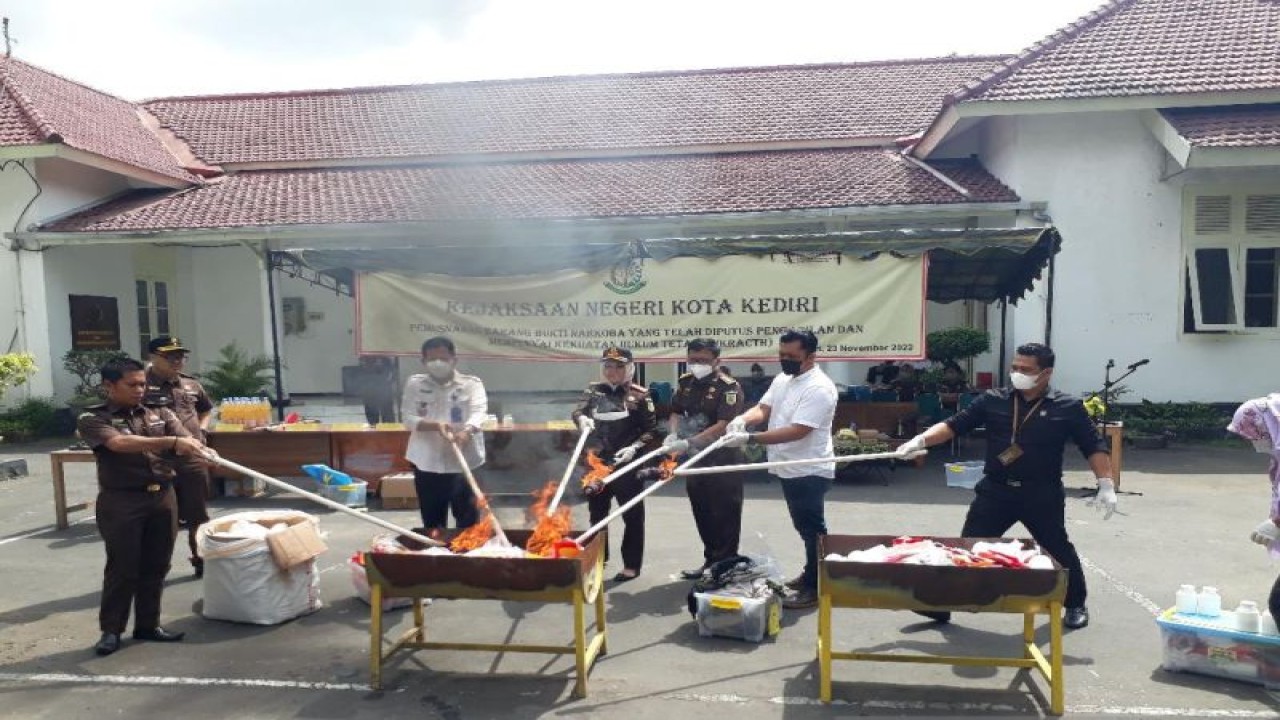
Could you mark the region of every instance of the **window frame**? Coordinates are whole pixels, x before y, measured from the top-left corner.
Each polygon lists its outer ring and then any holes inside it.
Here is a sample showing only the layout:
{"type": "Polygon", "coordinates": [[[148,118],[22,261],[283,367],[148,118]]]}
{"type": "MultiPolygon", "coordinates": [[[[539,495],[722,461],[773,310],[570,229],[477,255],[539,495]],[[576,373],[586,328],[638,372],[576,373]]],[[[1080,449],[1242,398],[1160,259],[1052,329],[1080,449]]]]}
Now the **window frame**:
{"type": "Polygon", "coordinates": [[[1274,297],[1277,305],[1274,312],[1276,324],[1271,326],[1247,326],[1246,305],[1247,260],[1249,249],[1273,249],[1280,253],[1280,233],[1246,233],[1246,218],[1247,198],[1251,196],[1280,196],[1280,186],[1185,186],[1183,199],[1182,246],[1179,286],[1179,308],[1183,318],[1179,325],[1182,335],[1216,334],[1225,333],[1259,335],[1280,335],[1280,292],[1274,297]],[[1228,252],[1231,297],[1235,312],[1235,322],[1206,324],[1202,321],[1204,297],[1200,290],[1197,250],[1222,249],[1228,252]],[[1226,196],[1230,198],[1230,221],[1228,230],[1201,234],[1196,233],[1196,199],[1207,196],[1226,196]],[[1185,309],[1189,305],[1192,311],[1191,328],[1186,328],[1185,309]]]}

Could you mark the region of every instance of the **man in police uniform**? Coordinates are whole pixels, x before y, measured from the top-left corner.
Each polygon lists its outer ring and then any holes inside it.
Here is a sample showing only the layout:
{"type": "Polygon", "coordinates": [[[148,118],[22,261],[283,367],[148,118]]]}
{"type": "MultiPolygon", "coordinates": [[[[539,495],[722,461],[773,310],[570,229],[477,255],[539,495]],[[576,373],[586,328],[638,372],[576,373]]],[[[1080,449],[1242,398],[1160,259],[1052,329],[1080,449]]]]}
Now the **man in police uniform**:
{"type": "Polygon", "coordinates": [[[147,384],[144,365],[129,358],[111,361],[100,370],[107,393],[107,402],[90,408],[77,419],[79,434],[96,455],[99,490],[95,508],[98,529],[104,541],[107,558],[99,617],[102,636],[94,648],[98,655],[108,655],[119,649],[132,606],[135,612],[133,638],[140,640],[171,642],[182,640],[184,633],[168,631],[159,624],[161,596],[176,537],[176,502],[172,487],[176,461],[208,453],[201,441],[192,437],[168,408],[148,408],[142,404],[147,384]]]}
{"type": "MultiPolygon", "coordinates": [[[[204,442],[213,404],[201,384],[192,377],[182,372],[190,353],[176,337],[162,336],[150,341],[148,345],[150,360],[147,370],[147,383],[144,405],[154,408],[167,408],[174,412],[190,436],[204,442]]],[[[193,458],[183,458],[176,465],[177,475],[174,482],[180,525],[186,528],[191,562],[197,578],[203,576],[203,562],[197,551],[197,534],[199,526],[208,521],[207,501],[209,485],[209,471],[205,464],[193,458]]]]}
{"type": "MultiPolygon", "coordinates": [[[[607,347],[602,354],[602,381],[590,384],[584,392],[583,398],[572,413],[572,419],[581,427],[594,432],[598,454],[603,461],[618,467],[631,462],[657,439],[657,430],[654,404],[646,388],[631,382],[634,375],[633,353],[628,349],[619,347],[607,347]]],[[[645,533],[645,510],[642,502],[623,514],[624,530],[621,551],[624,568],[613,578],[617,582],[625,582],[637,578],[642,568],[645,533]]],[[[591,524],[595,524],[607,516],[614,498],[621,506],[643,491],[643,483],[636,469],[614,480],[600,492],[589,497],[588,504],[591,524]]]]}
{"type": "MultiPolygon", "coordinates": [[[[743,411],[745,398],[737,379],[718,371],[721,349],[714,340],[698,338],[686,344],[688,372],[680,377],[672,401],[668,435],[663,444],[680,452],[694,452],[710,444],[722,435],[728,423],[743,411]]],[[[690,476],[686,480],[686,488],[697,529],[703,545],[703,557],[699,566],[681,572],[685,579],[701,578],[703,570],[714,563],[738,555],[743,504],[743,476],[740,472],[690,476]]],[[[704,466],[737,464],[743,460],[738,448],[721,448],[699,462],[704,466]]]]}
{"type": "MultiPolygon", "coordinates": [[[[962,530],[962,537],[1001,537],[1015,522],[1021,522],[1039,544],[1069,572],[1063,624],[1076,630],[1088,625],[1087,590],[1081,562],[1065,528],[1065,489],[1063,483],[1063,457],[1067,441],[1073,442],[1086,459],[1097,480],[1098,493],[1090,503],[1105,511],[1105,519],[1115,512],[1117,500],[1108,453],[1087,414],[1081,400],[1048,387],[1056,359],[1052,350],[1043,344],[1031,343],[1018,347],[1010,368],[1012,389],[989,390],[962,411],[904,444],[899,451],[906,454],[951,440],[955,436],[985,425],[987,445],[983,479],[978,484],[962,530]]],[[[937,621],[948,622],[950,613],[921,613],[937,621]]]]}
{"type": "Polygon", "coordinates": [[[423,526],[428,529],[446,528],[451,510],[458,529],[468,528],[479,519],[474,496],[444,432],[448,431],[471,470],[485,462],[485,448],[482,428],[488,412],[487,392],[480,378],[457,371],[456,347],[450,338],[438,336],[426,340],[420,348],[426,373],[412,375],[405,385],[401,407],[404,425],[411,431],[405,457],[414,466],[415,484],[423,526]]]}

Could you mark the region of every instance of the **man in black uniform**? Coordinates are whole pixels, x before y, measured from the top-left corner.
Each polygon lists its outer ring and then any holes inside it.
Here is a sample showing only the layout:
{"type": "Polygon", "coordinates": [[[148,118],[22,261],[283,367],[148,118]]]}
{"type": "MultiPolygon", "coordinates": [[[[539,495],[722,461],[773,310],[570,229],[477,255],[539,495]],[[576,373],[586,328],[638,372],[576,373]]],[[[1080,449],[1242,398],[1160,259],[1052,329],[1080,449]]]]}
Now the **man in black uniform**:
{"type": "MultiPolygon", "coordinates": [[[[192,377],[182,372],[190,353],[176,337],[161,336],[149,341],[150,364],[147,369],[147,387],[143,402],[147,407],[158,408],[163,407],[173,411],[190,436],[204,442],[213,404],[201,384],[192,377]]],[[[207,505],[209,485],[209,471],[205,464],[193,458],[181,458],[175,467],[177,474],[173,484],[177,500],[179,524],[187,529],[190,558],[196,577],[203,576],[203,561],[197,552],[197,534],[199,526],[209,520],[207,505]]]]}
{"type": "MultiPolygon", "coordinates": [[[[668,436],[663,444],[675,450],[694,452],[709,445],[723,434],[729,421],[743,412],[745,402],[744,393],[735,379],[718,371],[720,348],[714,340],[698,338],[686,344],[688,372],[680,377],[672,402],[668,436]]],[[[714,563],[738,554],[743,503],[743,476],[739,472],[690,476],[686,480],[686,490],[703,548],[702,565],[681,572],[685,579],[701,578],[703,570],[714,563]]],[[[739,448],[720,448],[699,462],[704,466],[728,465],[743,462],[739,448]]]]}
{"type": "Polygon", "coordinates": [[[172,487],[175,462],[208,452],[200,441],[189,436],[175,414],[166,408],[147,408],[142,403],[147,384],[144,365],[129,358],[109,362],[101,371],[108,401],[90,408],[77,419],[79,434],[96,455],[99,492],[96,501],[96,518],[107,556],[99,617],[102,636],[94,648],[98,655],[108,655],[118,650],[132,605],[134,613],[134,639],[171,642],[182,640],[184,633],[168,631],[159,624],[161,596],[176,537],[176,503],[172,487]]]}
{"type": "MultiPolygon", "coordinates": [[[[631,382],[634,375],[633,353],[627,348],[608,347],[602,355],[602,381],[587,386],[582,400],[572,413],[572,419],[581,427],[593,430],[600,459],[617,467],[629,463],[656,440],[657,432],[654,403],[646,388],[631,382]]],[[[642,568],[645,527],[645,510],[642,502],[623,514],[624,528],[621,552],[624,568],[613,578],[617,582],[625,582],[637,578],[642,568]]],[[[594,524],[607,517],[614,497],[621,506],[643,491],[643,481],[638,477],[638,468],[613,481],[600,492],[591,496],[588,502],[590,521],[594,524]]]]}
{"type": "MultiPolygon", "coordinates": [[[[1012,389],[989,390],[966,409],[910,440],[899,449],[904,455],[950,440],[955,436],[985,425],[987,444],[984,478],[978,483],[962,531],[962,537],[1001,537],[1015,522],[1021,522],[1040,546],[1069,571],[1063,624],[1072,629],[1085,627],[1090,620],[1086,605],[1087,587],[1080,560],[1065,528],[1065,489],[1063,485],[1063,458],[1066,442],[1075,442],[1097,479],[1098,493],[1090,503],[1105,511],[1108,519],[1115,510],[1117,501],[1109,456],[1080,400],[1048,387],[1056,357],[1050,348],[1037,342],[1019,346],[1010,367],[1012,389]]],[[[921,613],[941,622],[950,620],[949,613],[921,613]]]]}

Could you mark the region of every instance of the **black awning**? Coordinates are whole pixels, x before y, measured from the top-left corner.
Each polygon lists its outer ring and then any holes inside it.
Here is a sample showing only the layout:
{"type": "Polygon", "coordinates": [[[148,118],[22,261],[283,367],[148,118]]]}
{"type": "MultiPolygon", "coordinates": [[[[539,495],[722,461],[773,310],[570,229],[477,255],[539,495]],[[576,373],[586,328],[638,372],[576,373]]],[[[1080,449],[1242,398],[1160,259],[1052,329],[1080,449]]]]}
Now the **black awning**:
{"type": "Polygon", "coordinates": [[[404,274],[438,274],[481,277],[522,276],[572,269],[598,272],[636,255],[661,261],[677,257],[718,257],[728,255],[793,254],[797,259],[835,253],[868,261],[884,253],[900,256],[930,255],[928,300],[944,303],[967,299],[991,302],[1002,298],[1014,303],[1030,289],[1062,242],[1056,228],[949,229],[903,229],[811,234],[769,234],[646,239],[628,242],[545,245],[512,244],[448,245],[395,248],[291,250],[291,254],[310,267],[336,275],[357,272],[394,272],[404,274]]]}

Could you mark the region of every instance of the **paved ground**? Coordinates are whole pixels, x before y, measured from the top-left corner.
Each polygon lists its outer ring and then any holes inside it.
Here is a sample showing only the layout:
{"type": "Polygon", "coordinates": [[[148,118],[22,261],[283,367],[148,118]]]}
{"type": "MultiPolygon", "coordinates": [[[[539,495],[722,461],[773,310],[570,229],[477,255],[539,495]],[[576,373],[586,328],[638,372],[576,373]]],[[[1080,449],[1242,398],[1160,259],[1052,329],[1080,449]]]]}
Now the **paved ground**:
{"type": "MultiPolygon", "coordinates": [[[[201,618],[201,583],[191,579],[181,550],[165,599],[165,623],[189,634],[183,645],[130,644],[108,659],[91,654],[103,557],[91,514],[80,512],[69,530],[54,530],[46,446],[0,446],[0,458],[26,457],[33,475],[0,484],[0,715],[25,718],[138,717],[181,714],[183,718],[612,717],[665,718],[716,715],[769,718],[894,715],[930,716],[1039,715],[1045,706],[1040,679],[1013,670],[891,664],[836,664],[835,706],[816,703],[815,612],[790,613],[781,636],[762,645],[699,637],[683,605],[687,586],[675,573],[695,560],[696,537],[681,488],[669,488],[649,502],[648,553],[642,578],[609,591],[609,653],[594,667],[588,700],[572,700],[571,660],[531,656],[452,652],[421,653],[393,664],[383,693],[367,688],[368,613],[354,595],[343,561],[370,540],[371,526],[318,508],[331,550],[321,560],[324,610],[274,628],[235,625],[201,618]]],[[[1160,671],[1161,642],[1152,615],[1171,603],[1178,583],[1215,584],[1230,606],[1243,597],[1263,601],[1278,569],[1246,537],[1265,509],[1268,494],[1263,456],[1228,449],[1174,448],[1128,453],[1123,489],[1143,494],[1121,496],[1124,515],[1105,522],[1076,498],[1069,505],[1070,530],[1087,563],[1093,625],[1066,637],[1068,715],[1278,717],[1280,700],[1255,685],[1160,671]]],[[[885,486],[873,477],[839,483],[828,498],[829,526],[836,533],[956,534],[970,493],[944,487],[940,455],[923,469],[899,469],[885,486]]],[[[847,646],[932,653],[1015,653],[1020,624],[1015,617],[964,615],[945,628],[923,623],[908,613],[838,611],[838,635],[847,646]]],[[[427,610],[437,637],[481,641],[568,642],[572,627],[567,607],[472,601],[439,602],[427,610]]],[[[770,549],[790,569],[800,562],[800,543],[789,526],[777,484],[754,478],[748,486],[746,550],[770,549]]],[[[218,500],[217,514],[272,507],[313,508],[288,496],[255,500],[218,500]]],[[[73,498],[92,494],[92,465],[69,465],[73,498]]],[[[1067,486],[1081,488],[1087,479],[1076,461],[1067,486]]],[[[415,511],[395,511],[387,518],[413,524],[415,511]]],[[[517,526],[520,508],[510,507],[500,517],[517,526]]]]}

